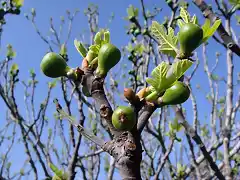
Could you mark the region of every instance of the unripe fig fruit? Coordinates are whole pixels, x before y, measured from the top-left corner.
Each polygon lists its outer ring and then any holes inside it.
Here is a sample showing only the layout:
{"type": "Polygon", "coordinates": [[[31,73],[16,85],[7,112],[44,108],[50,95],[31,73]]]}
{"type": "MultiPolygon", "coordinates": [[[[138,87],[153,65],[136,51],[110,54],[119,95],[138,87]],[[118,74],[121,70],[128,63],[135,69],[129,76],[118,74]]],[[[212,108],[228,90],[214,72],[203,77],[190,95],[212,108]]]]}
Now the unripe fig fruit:
{"type": "Polygon", "coordinates": [[[58,54],[51,52],[49,53],[47,53],[43,58],[40,65],[42,72],[47,76],[53,78],[61,77],[62,76],[66,76],[67,73],[70,69],[70,67],[68,67],[66,62],[63,58],[63,57],[58,54]]]}
{"type": "Polygon", "coordinates": [[[136,123],[136,115],[133,108],[128,106],[118,106],[120,107],[116,108],[112,115],[112,123],[115,128],[121,130],[125,131],[129,131],[133,128],[136,123]]]}
{"type": "Polygon", "coordinates": [[[96,72],[99,75],[103,77],[107,75],[108,71],[113,67],[119,62],[121,57],[121,53],[119,49],[115,46],[109,43],[105,43],[107,44],[103,44],[99,51],[98,58],[98,66],[96,72]]]}
{"type": "Polygon", "coordinates": [[[189,55],[197,48],[203,37],[203,31],[201,27],[200,27],[196,24],[190,23],[186,23],[181,27],[178,35],[178,39],[180,43],[180,48],[181,52],[187,55],[189,55]]]}
{"type": "Polygon", "coordinates": [[[187,85],[182,82],[178,81],[174,83],[173,86],[172,86],[166,90],[164,94],[161,98],[161,101],[162,105],[174,105],[183,103],[189,98],[190,94],[190,90],[187,85]]]}

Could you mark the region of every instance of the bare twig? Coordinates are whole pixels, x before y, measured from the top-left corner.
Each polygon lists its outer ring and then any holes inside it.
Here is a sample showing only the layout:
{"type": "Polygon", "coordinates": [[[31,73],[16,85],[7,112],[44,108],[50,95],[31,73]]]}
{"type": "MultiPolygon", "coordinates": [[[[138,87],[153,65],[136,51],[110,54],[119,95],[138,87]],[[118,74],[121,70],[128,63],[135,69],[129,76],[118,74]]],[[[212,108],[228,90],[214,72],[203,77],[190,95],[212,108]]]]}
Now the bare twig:
{"type": "Polygon", "coordinates": [[[213,160],[211,156],[208,152],[204,144],[199,136],[193,128],[189,125],[187,121],[186,121],[181,109],[178,107],[176,107],[176,113],[179,118],[181,123],[185,129],[185,131],[199,146],[199,147],[207,160],[208,160],[209,163],[211,168],[212,168],[215,173],[216,176],[221,180],[225,180],[224,176],[223,175],[218,168],[216,164],[213,160]]]}

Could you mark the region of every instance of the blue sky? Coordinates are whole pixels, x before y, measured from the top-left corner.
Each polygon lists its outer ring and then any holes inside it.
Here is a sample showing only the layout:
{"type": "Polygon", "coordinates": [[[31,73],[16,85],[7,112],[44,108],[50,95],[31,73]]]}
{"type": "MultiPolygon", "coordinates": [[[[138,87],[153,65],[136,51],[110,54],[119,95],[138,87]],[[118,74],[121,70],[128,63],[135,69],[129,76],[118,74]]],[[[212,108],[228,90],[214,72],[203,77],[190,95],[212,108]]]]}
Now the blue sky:
{"type": "MultiPolygon", "coordinates": [[[[96,1],[80,0],[30,0],[24,2],[24,6],[22,8],[22,13],[18,16],[7,16],[7,23],[4,27],[4,31],[2,36],[0,54],[2,60],[5,56],[6,48],[6,44],[11,44],[18,54],[14,60],[14,62],[18,64],[20,69],[20,80],[25,80],[29,78],[29,70],[34,69],[37,75],[39,82],[38,88],[36,91],[37,96],[35,101],[37,106],[45,97],[47,92],[42,89],[47,88],[47,82],[51,80],[43,75],[40,71],[40,61],[48,49],[47,44],[42,41],[37,34],[32,25],[24,16],[24,13],[29,14],[33,6],[36,10],[36,24],[43,35],[49,35],[49,18],[52,17],[54,24],[57,29],[60,22],[60,16],[66,16],[66,10],[73,12],[77,7],[80,11],[73,22],[72,34],[68,46],[69,59],[70,59],[69,65],[73,67],[80,65],[81,61],[81,57],[75,49],[73,42],[75,38],[79,38],[81,33],[88,29],[87,24],[87,19],[83,14],[83,10],[87,7],[89,3],[96,3],[99,7],[99,27],[103,28],[108,27],[111,33],[111,42],[119,47],[127,45],[129,40],[125,32],[124,26],[128,25],[128,22],[124,20],[126,13],[126,8],[131,4],[141,9],[140,6],[140,1],[134,0],[120,0],[116,1],[110,0],[94,0],[96,1]],[[114,13],[114,20],[109,24],[109,18],[112,13],[114,13]]],[[[197,95],[197,101],[200,112],[199,115],[199,120],[203,123],[209,122],[209,115],[206,121],[203,116],[210,114],[209,113],[211,106],[206,102],[204,94],[199,92],[195,87],[196,84],[200,84],[203,90],[207,92],[209,91],[208,87],[207,77],[203,70],[203,65],[201,58],[202,48],[199,48],[198,52],[200,55],[200,67],[197,71],[193,79],[193,86],[194,94],[197,95]]],[[[225,50],[210,39],[210,43],[207,48],[210,67],[215,63],[215,52],[218,51],[222,53],[216,73],[220,76],[226,76],[226,62],[225,58],[226,54],[225,50]]],[[[154,0],[145,0],[146,5],[146,9],[153,10],[153,4],[164,9],[156,18],[157,21],[162,22],[165,15],[166,17],[170,12],[164,1],[154,0]]],[[[23,99],[23,86],[19,83],[16,90],[17,101],[22,112],[25,115],[23,99]]],[[[23,165],[23,159],[19,156],[20,152],[15,151],[10,155],[13,159],[15,170],[23,165]]],[[[240,64],[239,57],[234,55],[234,61],[235,67],[234,74],[235,78],[240,69],[240,64]]],[[[199,17],[201,25],[203,22],[202,15],[200,15],[199,11],[194,5],[190,5],[190,13],[196,13],[199,17]]],[[[191,102],[189,99],[183,106],[190,110],[188,112],[189,122],[192,123],[191,116],[191,102]]],[[[220,83],[220,96],[225,96],[225,84],[220,83]]],[[[55,110],[54,105],[50,105],[48,111],[50,117],[55,110]]],[[[6,107],[4,106],[2,113],[0,113],[0,119],[4,121],[6,107]]],[[[3,107],[3,101],[0,99],[0,106],[3,107]]],[[[127,62],[127,59],[122,59],[123,64],[127,62]]],[[[58,93],[57,88],[53,92],[58,93]]],[[[234,23],[233,26],[239,29],[234,23]]],[[[66,33],[67,26],[65,26],[65,31],[66,33]]],[[[88,37],[85,38],[89,41],[88,37]]],[[[5,149],[4,147],[0,149],[5,149]]]]}

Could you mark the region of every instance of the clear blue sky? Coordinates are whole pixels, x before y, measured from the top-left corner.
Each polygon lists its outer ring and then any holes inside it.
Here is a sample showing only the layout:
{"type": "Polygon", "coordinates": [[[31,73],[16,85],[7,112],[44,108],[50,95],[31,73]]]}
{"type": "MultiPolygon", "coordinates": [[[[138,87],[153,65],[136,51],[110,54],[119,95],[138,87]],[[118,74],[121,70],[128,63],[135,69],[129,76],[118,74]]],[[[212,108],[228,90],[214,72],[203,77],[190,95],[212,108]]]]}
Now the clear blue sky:
{"type": "MultiPolygon", "coordinates": [[[[24,13],[29,14],[32,7],[36,8],[36,23],[43,35],[49,35],[49,18],[52,17],[55,25],[56,25],[57,29],[60,21],[60,16],[66,16],[66,10],[73,12],[77,7],[80,11],[73,23],[73,31],[69,42],[68,49],[70,61],[69,65],[74,67],[81,64],[81,58],[73,44],[75,37],[79,38],[79,34],[88,29],[87,24],[87,20],[82,11],[87,7],[90,2],[98,5],[100,14],[99,21],[99,25],[101,28],[108,27],[111,33],[111,41],[119,47],[124,46],[128,44],[129,37],[126,35],[124,26],[125,26],[129,23],[123,19],[126,15],[126,8],[131,4],[140,8],[140,1],[134,0],[128,1],[130,0],[101,0],[97,1],[79,0],[30,0],[25,2],[20,16],[7,16],[7,23],[4,27],[1,43],[1,49],[0,54],[2,60],[5,56],[6,48],[6,44],[11,44],[17,53],[17,57],[13,61],[18,64],[20,69],[20,80],[25,80],[29,78],[29,70],[33,68],[37,74],[37,78],[39,81],[39,87],[36,92],[36,106],[45,99],[46,93],[45,88],[47,87],[47,83],[50,79],[45,77],[40,71],[39,65],[42,58],[46,52],[48,47],[39,37],[35,31],[31,23],[24,17],[24,13]],[[116,15],[112,23],[109,23],[109,19],[112,12],[116,15]]],[[[220,60],[218,69],[216,71],[219,76],[226,76],[226,69],[225,50],[214,42],[213,40],[209,40],[210,43],[207,49],[208,51],[209,64],[212,65],[215,63],[215,51],[223,52],[223,56],[220,60]]],[[[198,107],[200,111],[199,115],[199,119],[202,123],[209,122],[204,119],[204,116],[209,114],[210,109],[210,105],[206,103],[205,95],[196,90],[195,86],[193,86],[194,94],[197,95],[197,99],[198,107]]],[[[163,8],[163,11],[158,15],[156,20],[162,23],[164,16],[169,15],[169,9],[163,0],[145,0],[147,10],[153,10],[153,4],[163,8]]],[[[207,77],[203,70],[203,64],[200,56],[200,67],[197,71],[195,76],[193,79],[193,85],[200,84],[203,90],[207,92],[209,91],[207,77]]],[[[23,157],[24,150],[16,144],[14,150],[11,154],[11,158],[13,159],[13,168],[18,169],[22,166],[24,158],[23,157]]],[[[19,83],[16,90],[17,101],[24,116],[25,114],[23,99],[23,86],[19,83]]],[[[239,57],[234,56],[235,68],[234,76],[236,77],[240,69],[239,57]]],[[[190,9],[190,13],[197,13],[201,23],[203,23],[202,15],[200,15],[199,11],[195,6],[191,4],[190,9]]],[[[189,122],[192,123],[191,116],[191,101],[189,100],[183,105],[189,110],[188,112],[189,122]]],[[[3,104],[2,100],[0,100],[0,107],[4,107],[0,113],[0,120],[4,122],[6,108],[3,104]]],[[[53,118],[52,114],[55,110],[54,105],[50,105],[48,111],[49,119],[53,118]]],[[[220,83],[220,96],[223,96],[225,85],[226,84],[220,83]]],[[[0,153],[5,153],[6,145],[1,147],[0,153]]],[[[58,94],[59,90],[55,89],[55,94],[58,94]]],[[[127,60],[123,58],[122,62],[127,62],[127,60]]],[[[198,53],[201,54],[201,49],[200,47],[198,53]]],[[[59,94],[57,98],[62,98],[59,94]]]]}

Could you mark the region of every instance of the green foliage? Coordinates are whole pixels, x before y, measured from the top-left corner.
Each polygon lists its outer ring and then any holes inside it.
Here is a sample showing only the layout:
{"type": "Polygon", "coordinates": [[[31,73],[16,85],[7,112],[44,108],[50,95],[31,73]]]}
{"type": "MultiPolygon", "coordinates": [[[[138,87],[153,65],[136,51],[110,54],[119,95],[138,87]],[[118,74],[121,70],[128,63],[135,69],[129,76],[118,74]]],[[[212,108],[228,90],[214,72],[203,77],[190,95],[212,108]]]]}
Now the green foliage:
{"type": "Polygon", "coordinates": [[[238,26],[240,23],[240,16],[236,15],[234,15],[237,21],[238,26]]]}
{"type": "Polygon", "coordinates": [[[166,136],[168,136],[174,139],[179,142],[180,142],[182,141],[180,137],[179,139],[176,135],[177,132],[181,131],[183,127],[182,126],[178,121],[179,120],[175,117],[172,122],[169,122],[168,127],[169,125],[169,130],[166,134],[166,136]]]}
{"type": "Polygon", "coordinates": [[[19,8],[23,6],[23,4],[24,0],[12,0],[14,5],[15,5],[16,8],[19,8]]]}
{"type": "Polygon", "coordinates": [[[175,117],[173,121],[169,123],[169,129],[177,132],[181,131],[183,127],[178,121],[178,118],[175,117]]]}
{"type": "Polygon", "coordinates": [[[226,100],[226,99],[225,95],[224,97],[219,98],[218,103],[220,104],[224,104],[226,100]]]}
{"type": "Polygon", "coordinates": [[[15,72],[19,70],[19,69],[18,65],[15,63],[13,64],[12,65],[10,71],[11,74],[17,73],[15,72]]]}
{"type": "Polygon", "coordinates": [[[130,43],[129,43],[127,47],[126,45],[126,48],[128,51],[136,56],[138,55],[142,55],[143,51],[144,53],[145,48],[143,44],[141,43],[138,44],[134,46],[130,43]]]}
{"type": "Polygon", "coordinates": [[[132,5],[130,5],[127,9],[128,19],[131,20],[134,18],[136,18],[138,15],[138,8],[136,8],[132,5]]]}
{"type": "Polygon", "coordinates": [[[200,128],[201,136],[206,138],[207,137],[209,136],[209,130],[206,124],[200,128]]]}
{"type": "Polygon", "coordinates": [[[192,62],[188,60],[182,60],[174,63],[171,66],[165,62],[163,62],[154,69],[151,74],[152,76],[152,78],[147,78],[146,80],[152,87],[153,85],[154,90],[160,93],[164,91],[168,88],[183,75],[186,71],[192,64],[192,62]]]}
{"type": "Polygon", "coordinates": [[[110,43],[110,32],[108,31],[102,30],[98,32],[97,32],[94,38],[94,41],[95,45],[99,45],[101,47],[103,44],[110,43]]]}
{"type": "Polygon", "coordinates": [[[186,166],[179,163],[177,163],[177,173],[178,177],[183,177],[185,173],[186,166]]]}
{"type": "Polygon", "coordinates": [[[216,20],[212,26],[211,25],[210,20],[208,19],[206,19],[204,25],[202,26],[203,34],[203,38],[201,42],[202,43],[206,42],[215,32],[220,25],[221,24],[221,20],[216,20]]]}
{"type": "Polygon", "coordinates": [[[177,36],[174,35],[174,30],[170,27],[168,28],[168,32],[166,33],[164,29],[165,27],[157,22],[155,21],[153,21],[151,26],[150,29],[151,32],[153,36],[154,36],[158,39],[160,43],[159,48],[160,51],[165,54],[170,55],[173,57],[175,57],[178,51],[177,47],[177,43],[178,41],[177,36]]]}
{"type": "Polygon", "coordinates": [[[194,24],[198,24],[198,19],[196,15],[193,15],[192,19],[191,20],[192,23],[194,24]]]}
{"type": "Polygon", "coordinates": [[[75,38],[74,43],[75,47],[80,54],[83,58],[86,57],[87,53],[87,49],[85,47],[82,42],[81,42],[76,39],[75,38]]]}
{"type": "Polygon", "coordinates": [[[55,81],[49,82],[48,81],[48,86],[49,88],[53,88],[56,87],[57,81],[57,79],[53,80],[55,81]]]}
{"type": "MultiPolygon", "coordinates": [[[[154,90],[160,92],[161,92],[168,88],[169,87],[165,85],[165,88],[163,88],[164,83],[166,83],[166,77],[168,70],[170,67],[170,65],[165,62],[163,62],[154,69],[153,70],[151,74],[152,78],[148,78],[146,79],[147,83],[149,83],[152,87],[153,85],[154,90]]],[[[170,85],[169,86],[170,88],[170,85]]]]}
{"type": "Polygon", "coordinates": [[[66,173],[61,170],[58,169],[54,164],[50,163],[49,162],[49,166],[51,170],[55,173],[55,176],[58,176],[56,177],[62,180],[67,180],[68,176],[66,173]]]}
{"type": "Polygon", "coordinates": [[[211,79],[215,81],[219,80],[219,77],[217,75],[213,74],[211,74],[211,79]]]}
{"type": "Polygon", "coordinates": [[[89,64],[90,63],[94,63],[98,60],[96,58],[95,62],[94,60],[98,55],[100,49],[103,44],[111,43],[110,42],[110,32],[107,30],[106,30],[103,29],[96,33],[96,35],[94,37],[94,44],[91,45],[88,50],[84,47],[83,43],[75,39],[74,42],[75,47],[82,57],[86,58],[89,64]]]}
{"type": "Polygon", "coordinates": [[[9,161],[6,166],[8,166],[5,168],[9,169],[10,169],[10,168],[12,165],[11,161],[10,163],[9,161]]]}
{"type": "Polygon", "coordinates": [[[229,2],[230,4],[235,6],[240,5],[240,0],[229,0],[229,2]]]}
{"type": "Polygon", "coordinates": [[[67,49],[65,43],[61,45],[60,52],[59,54],[63,55],[61,56],[66,56],[67,54],[67,49]]]}
{"type": "Polygon", "coordinates": [[[8,44],[7,47],[7,52],[6,56],[9,58],[13,58],[16,57],[16,52],[13,50],[12,45],[8,44]]]}
{"type": "Polygon", "coordinates": [[[219,151],[217,151],[217,159],[220,161],[224,160],[223,159],[223,153],[219,151]]]}
{"type": "Polygon", "coordinates": [[[19,173],[21,173],[19,174],[23,176],[25,172],[24,173],[24,169],[21,168],[19,173]]]}
{"type": "Polygon", "coordinates": [[[190,23],[190,15],[185,9],[181,7],[180,10],[180,16],[183,20],[185,23],[190,23]]]}

